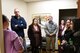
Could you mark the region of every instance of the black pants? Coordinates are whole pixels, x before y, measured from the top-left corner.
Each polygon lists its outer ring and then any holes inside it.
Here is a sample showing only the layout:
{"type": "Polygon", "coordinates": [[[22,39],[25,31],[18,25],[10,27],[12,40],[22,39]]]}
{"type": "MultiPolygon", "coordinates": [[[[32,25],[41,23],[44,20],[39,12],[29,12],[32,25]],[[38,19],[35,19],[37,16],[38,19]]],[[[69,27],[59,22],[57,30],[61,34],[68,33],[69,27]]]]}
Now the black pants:
{"type": "Polygon", "coordinates": [[[23,45],[24,49],[23,53],[26,53],[27,51],[26,41],[24,37],[23,39],[23,45]]]}
{"type": "Polygon", "coordinates": [[[74,49],[72,45],[64,45],[64,48],[63,53],[74,53],[74,49]]]}
{"type": "Polygon", "coordinates": [[[76,47],[76,49],[75,53],[80,53],[80,46],[78,45],[74,46],[76,47]]]}
{"type": "Polygon", "coordinates": [[[33,45],[31,51],[32,49],[32,53],[39,53],[39,49],[37,45],[37,47],[33,47],[33,45]]]}

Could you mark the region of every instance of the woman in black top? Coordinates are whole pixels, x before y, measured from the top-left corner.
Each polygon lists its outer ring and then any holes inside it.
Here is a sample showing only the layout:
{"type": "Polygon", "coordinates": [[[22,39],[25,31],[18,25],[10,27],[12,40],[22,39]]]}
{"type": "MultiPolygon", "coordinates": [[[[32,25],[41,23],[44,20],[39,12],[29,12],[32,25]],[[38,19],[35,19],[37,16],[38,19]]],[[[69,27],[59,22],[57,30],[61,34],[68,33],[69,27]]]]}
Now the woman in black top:
{"type": "Polygon", "coordinates": [[[63,40],[64,40],[68,43],[64,44],[63,45],[63,50],[64,48],[63,53],[74,53],[73,42],[74,42],[74,38],[73,33],[74,33],[73,26],[73,22],[72,21],[68,19],[66,22],[66,27],[65,25],[66,29],[66,31],[65,29],[63,40]]]}
{"type": "Polygon", "coordinates": [[[39,53],[39,47],[41,44],[42,37],[41,36],[41,29],[39,25],[38,24],[38,20],[35,18],[34,17],[32,24],[29,26],[28,31],[28,37],[29,37],[32,49],[32,53],[39,53]]]}

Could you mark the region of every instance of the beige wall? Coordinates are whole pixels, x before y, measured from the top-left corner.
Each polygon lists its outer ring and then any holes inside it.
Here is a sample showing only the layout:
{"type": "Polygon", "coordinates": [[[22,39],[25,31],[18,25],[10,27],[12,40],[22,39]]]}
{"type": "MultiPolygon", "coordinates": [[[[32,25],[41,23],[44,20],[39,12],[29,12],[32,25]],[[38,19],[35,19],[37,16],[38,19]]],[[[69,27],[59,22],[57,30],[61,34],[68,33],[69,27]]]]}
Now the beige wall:
{"type": "Polygon", "coordinates": [[[50,1],[36,2],[32,2],[27,4],[28,8],[28,17],[31,18],[32,18],[32,14],[41,13],[52,13],[50,14],[54,17],[53,20],[55,22],[58,24],[59,18],[59,9],[68,9],[77,8],[77,3],[76,2],[78,1],[74,0],[64,0],[66,1],[62,0],[58,1],[60,0],[53,0],[55,1],[50,1]]]}
{"type": "MultiPolygon", "coordinates": [[[[11,15],[14,15],[14,8],[18,8],[20,11],[20,15],[23,16],[26,21],[28,21],[27,17],[28,19],[27,14],[27,6],[26,2],[25,2],[22,0],[2,0],[2,13],[6,15],[9,19],[10,20],[11,19],[11,15]]],[[[27,30],[25,30],[25,34],[27,35],[27,30]]],[[[9,28],[10,28],[10,27],[9,26],[9,28]]]]}

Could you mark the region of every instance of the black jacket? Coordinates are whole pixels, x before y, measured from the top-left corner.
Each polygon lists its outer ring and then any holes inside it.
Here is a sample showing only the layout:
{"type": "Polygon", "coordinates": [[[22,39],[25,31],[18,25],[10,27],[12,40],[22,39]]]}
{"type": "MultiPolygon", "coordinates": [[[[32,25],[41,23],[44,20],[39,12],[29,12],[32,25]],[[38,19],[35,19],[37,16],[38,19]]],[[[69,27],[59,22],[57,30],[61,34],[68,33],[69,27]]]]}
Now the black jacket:
{"type": "MultiPolygon", "coordinates": [[[[28,36],[30,40],[32,46],[35,46],[36,44],[35,38],[35,34],[33,29],[33,25],[31,24],[28,29],[28,36]]],[[[38,32],[40,40],[39,39],[40,43],[41,44],[42,39],[41,34],[41,30],[40,26],[38,26],[39,30],[39,32],[38,32]]]]}

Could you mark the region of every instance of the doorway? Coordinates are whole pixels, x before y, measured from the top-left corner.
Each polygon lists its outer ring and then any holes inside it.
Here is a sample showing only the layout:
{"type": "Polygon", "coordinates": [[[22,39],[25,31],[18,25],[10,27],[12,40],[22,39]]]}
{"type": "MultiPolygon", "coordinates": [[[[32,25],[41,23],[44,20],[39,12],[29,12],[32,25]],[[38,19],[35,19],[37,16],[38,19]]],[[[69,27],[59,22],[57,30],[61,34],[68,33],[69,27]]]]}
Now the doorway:
{"type": "Polygon", "coordinates": [[[62,19],[66,21],[68,18],[72,19],[76,19],[77,15],[77,9],[60,9],[59,12],[59,25],[60,23],[60,22],[62,19]]]}

